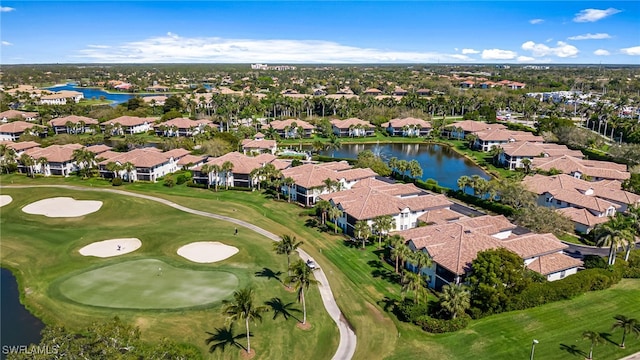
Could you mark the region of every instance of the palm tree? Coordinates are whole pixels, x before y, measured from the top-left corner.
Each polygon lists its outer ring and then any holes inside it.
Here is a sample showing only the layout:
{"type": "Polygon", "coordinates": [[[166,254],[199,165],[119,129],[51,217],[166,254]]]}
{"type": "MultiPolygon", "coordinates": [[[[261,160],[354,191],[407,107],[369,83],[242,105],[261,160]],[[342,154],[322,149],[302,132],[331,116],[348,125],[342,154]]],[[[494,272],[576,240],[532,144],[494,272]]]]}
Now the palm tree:
{"type": "Polygon", "coordinates": [[[46,167],[49,162],[47,158],[43,156],[41,156],[36,160],[36,164],[39,165],[41,173],[46,176],[46,167]]]}
{"type": "Polygon", "coordinates": [[[291,276],[290,267],[291,269],[290,259],[290,255],[295,252],[297,248],[301,246],[303,243],[302,241],[298,242],[295,236],[284,235],[280,241],[273,244],[273,248],[276,253],[280,255],[287,255],[287,263],[288,275],[291,276]]]}
{"type": "Polygon", "coordinates": [[[458,179],[457,184],[458,188],[464,193],[467,186],[469,186],[471,183],[471,179],[469,176],[463,175],[458,179]]]}
{"type": "Polygon", "coordinates": [[[26,170],[28,175],[30,175],[33,177],[35,177],[33,166],[35,165],[35,160],[29,155],[25,153],[24,153],[20,156],[19,161],[22,163],[26,170]]]}
{"type": "Polygon", "coordinates": [[[402,293],[403,299],[409,291],[413,292],[415,300],[418,305],[420,303],[420,299],[425,290],[424,283],[424,277],[416,273],[405,271],[404,270],[402,280],[402,293]]]}
{"type": "Polygon", "coordinates": [[[420,178],[423,174],[423,170],[418,161],[414,159],[415,160],[411,160],[408,164],[408,169],[411,177],[415,179],[420,178]]]}
{"type": "Polygon", "coordinates": [[[283,185],[287,187],[287,191],[288,201],[289,203],[291,199],[292,188],[295,183],[295,180],[291,177],[287,177],[283,179],[283,185]]]}
{"type": "Polygon", "coordinates": [[[329,209],[328,214],[329,218],[334,221],[334,233],[337,233],[337,227],[338,229],[337,223],[338,219],[343,216],[343,211],[336,207],[331,207],[331,209],[329,209]]]}
{"type": "Polygon", "coordinates": [[[390,237],[387,241],[388,246],[391,247],[391,255],[395,260],[395,273],[398,273],[399,269],[399,260],[402,254],[401,248],[405,246],[405,239],[400,235],[397,234],[390,237]]]}
{"type": "Polygon", "coordinates": [[[207,176],[206,184],[208,189],[210,188],[211,178],[210,180],[211,169],[211,165],[207,164],[203,164],[205,165],[202,165],[200,170],[201,174],[206,174],[207,176]]]}
{"type": "Polygon", "coordinates": [[[373,219],[373,227],[375,232],[378,236],[378,249],[382,249],[382,237],[394,228],[394,221],[393,217],[389,215],[379,216],[373,219]]]}
{"type": "Polygon", "coordinates": [[[298,295],[298,301],[302,303],[303,307],[303,319],[302,324],[306,324],[306,305],[304,293],[304,290],[309,288],[309,286],[317,283],[317,281],[311,277],[312,270],[307,265],[304,261],[299,260],[291,266],[290,269],[293,273],[287,280],[290,283],[295,283],[294,287],[297,291],[298,295]]]}
{"type": "Polygon", "coordinates": [[[531,170],[531,165],[532,161],[528,158],[523,158],[521,162],[524,168],[525,172],[525,174],[529,174],[531,170]]]}
{"type": "Polygon", "coordinates": [[[339,150],[342,146],[340,140],[337,136],[333,135],[332,135],[327,143],[327,150],[333,151],[332,152],[332,156],[333,158],[335,154],[335,150],[339,150]]]}
{"type": "Polygon", "coordinates": [[[619,247],[626,245],[634,240],[633,234],[631,231],[628,220],[625,216],[620,213],[616,213],[615,217],[610,217],[610,220],[605,223],[597,225],[594,230],[596,237],[596,242],[598,246],[608,246],[610,247],[609,251],[608,264],[611,265],[615,264],[616,253],[619,247]]]}
{"type": "Polygon", "coordinates": [[[613,318],[616,320],[612,327],[613,330],[620,328],[623,330],[623,334],[622,341],[620,345],[621,348],[625,348],[625,341],[627,333],[635,333],[637,337],[640,333],[640,323],[637,319],[633,318],[629,318],[623,315],[617,315],[613,318]]]}
{"type": "Polygon", "coordinates": [[[440,305],[450,314],[452,319],[456,318],[458,314],[464,313],[470,306],[470,293],[465,287],[452,284],[448,284],[442,287],[442,293],[440,296],[440,305]]]}
{"type": "Polygon", "coordinates": [[[253,289],[248,287],[234,292],[233,295],[233,301],[225,300],[223,302],[222,314],[227,315],[227,322],[235,322],[239,320],[245,320],[247,343],[247,353],[251,352],[250,343],[250,333],[249,324],[250,320],[262,320],[261,314],[267,311],[267,306],[258,306],[254,304],[254,293],[253,289]]]}
{"type": "Polygon", "coordinates": [[[122,170],[126,171],[127,175],[128,181],[130,184],[132,181],[132,177],[133,171],[137,170],[136,169],[135,164],[134,166],[131,162],[127,162],[122,165],[122,170]]]}
{"type": "Polygon", "coordinates": [[[398,163],[399,161],[397,157],[393,157],[388,160],[388,165],[391,169],[393,174],[394,173],[395,174],[398,168],[398,163]]]}
{"type": "Polygon", "coordinates": [[[122,170],[122,166],[119,164],[115,162],[110,162],[106,164],[106,170],[113,172],[114,176],[114,178],[119,178],[120,176],[120,171],[122,170]]]}
{"type": "Polygon", "coordinates": [[[6,169],[7,173],[8,174],[12,165],[16,163],[17,154],[13,148],[9,147],[5,144],[0,144],[0,163],[2,168],[6,169]]]}
{"type": "Polygon", "coordinates": [[[584,331],[582,335],[583,339],[591,341],[591,345],[588,358],[586,359],[590,360],[594,357],[592,357],[594,345],[596,345],[604,342],[604,340],[602,336],[598,333],[593,331],[584,331]]]}
{"type": "Polygon", "coordinates": [[[362,240],[362,248],[364,249],[366,245],[366,241],[371,234],[371,229],[367,221],[361,220],[360,220],[355,223],[354,230],[355,235],[358,240],[362,240]]]}
{"type": "Polygon", "coordinates": [[[225,189],[229,190],[228,189],[229,185],[229,180],[232,173],[232,171],[234,167],[233,163],[229,161],[225,161],[222,165],[221,167],[221,171],[225,173],[225,189]]]}
{"type": "Polygon", "coordinates": [[[411,253],[410,260],[415,263],[415,272],[419,274],[421,274],[422,268],[426,267],[430,267],[432,264],[432,259],[426,252],[419,250],[411,253]]]}
{"type": "Polygon", "coordinates": [[[79,171],[82,175],[84,180],[85,179],[92,175],[91,174],[94,167],[96,163],[96,154],[92,152],[85,149],[77,149],[73,151],[72,157],[73,161],[77,163],[80,170],[79,171]]]}
{"type": "Polygon", "coordinates": [[[321,223],[324,225],[326,221],[327,212],[328,212],[331,207],[332,207],[330,202],[326,200],[319,200],[316,204],[316,209],[318,209],[321,213],[321,223]]]}

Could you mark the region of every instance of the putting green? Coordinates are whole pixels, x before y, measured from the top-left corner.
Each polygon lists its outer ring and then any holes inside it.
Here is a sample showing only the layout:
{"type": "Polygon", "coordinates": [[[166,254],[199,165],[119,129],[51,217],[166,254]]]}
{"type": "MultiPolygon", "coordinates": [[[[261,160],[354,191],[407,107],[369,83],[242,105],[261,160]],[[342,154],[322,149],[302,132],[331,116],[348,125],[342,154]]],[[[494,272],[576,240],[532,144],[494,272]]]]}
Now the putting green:
{"type": "Polygon", "coordinates": [[[124,262],[88,271],[71,277],[60,283],[59,290],[64,296],[73,301],[87,305],[112,308],[143,309],[176,309],[203,305],[218,302],[230,296],[238,286],[239,280],[233,273],[213,270],[201,271],[177,268],[157,259],[143,259],[124,262]]]}

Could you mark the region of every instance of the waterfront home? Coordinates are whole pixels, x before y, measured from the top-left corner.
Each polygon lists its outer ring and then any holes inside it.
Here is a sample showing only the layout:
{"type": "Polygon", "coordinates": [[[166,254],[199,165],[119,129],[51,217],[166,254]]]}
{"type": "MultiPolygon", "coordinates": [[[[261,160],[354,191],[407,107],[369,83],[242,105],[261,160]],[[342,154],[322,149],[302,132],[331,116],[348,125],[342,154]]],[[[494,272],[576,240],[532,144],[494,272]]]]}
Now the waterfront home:
{"type": "Polygon", "coordinates": [[[333,133],[338,136],[343,137],[352,137],[373,136],[374,134],[375,126],[369,122],[356,118],[349,118],[344,120],[334,119],[330,120],[332,127],[333,133]]]}
{"type": "Polygon", "coordinates": [[[16,110],[8,110],[6,111],[0,112],[0,122],[5,123],[11,120],[20,120],[24,121],[31,122],[36,120],[38,116],[38,112],[28,112],[16,110]]]}
{"type": "Polygon", "coordinates": [[[418,226],[419,218],[428,212],[449,209],[453,203],[443,195],[434,195],[416,187],[412,184],[388,183],[371,177],[356,183],[349,189],[319,195],[320,199],[325,200],[342,211],[342,216],[337,219],[337,224],[345,233],[353,235],[356,221],[365,221],[369,226],[373,226],[374,218],[381,216],[390,216],[394,219],[392,231],[410,229],[418,226]]]}
{"type": "Polygon", "coordinates": [[[84,146],[80,144],[67,144],[63,145],[51,145],[44,148],[36,147],[26,150],[24,153],[32,158],[34,163],[28,171],[27,170],[25,164],[20,164],[19,169],[24,172],[34,172],[46,176],[54,175],[63,176],[69,176],[73,172],[78,170],[78,165],[73,159],[73,152],[78,149],[82,149],[84,146]]]}
{"type": "Polygon", "coordinates": [[[538,205],[556,208],[563,208],[570,207],[587,209],[595,216],[599,217],[614,216],[616,212],[625,212],[629,205],[635,205],[640,204],[640,196],[617,188],[608,186],[609,184],[601,182],[591,182],[575,178],[570,175],[562,174],[551,176],[546,176],[537,174],[532,176],[527,176],[522,182],[523,186],[538,195],[538,205]]]}
{"type": "Polygon", "coordinates": [[[200,120],[193,120],[186,118],[176,118],[154,125],[154,129],[157,135],[169,137],[190,137],[198,134],[204,131],[205,127],[209,126],[213,123],[209,120],[202,119],[200,120]]]}
{"type": "Polygon", "coordinates": [[[142,118],[134,116],[122,116],[117,118],[110,120],[101,123],[101,127],[103,132],[107,130],[107,127],[111,127],[112,135],[122,135],[129,134],[142,133],[150,130],[155,119],[151,118],[142,118]]]}
{"type": "Polygon", "coordinates": [[[564,145],[552,143],[546,143],[523,141],[516,141],[516,142],[501,145],[502,151],[499,156],[498,161],[500,164],[512,170],[524,167],[523,160],[528,159],[532,168],[531,161],[535,158],[541,158],[545,160],[555,159],[566,154],[582,157],[582,152],[578,150],[571,150],[564,145]]]}
{"type": "Polygon", "coordinates": [[[531,168],[548,172],[554,169],[564,174],[568,174],[574,177],[592,181],[609,180],[615,180],[622,181],[630,178],[630,174],[627,170],[627,166],[623,164],[619,164],[606,161],[586,160],[581,157],[577,157],[568,154],[554,158],[544,158],[534,159],[531,168]]]}
{"type": "Polygon", "coordinates": [[[37,136],[44,134],[46,135],[46,128],[42,126],[36,124],[30,123],[23,121],[15,121],[7,123],[0,125],[0,141],[6,140],[11,141],[17,141],[22,134],[27,134],[37,136]]]}
{"type": "Polygon", "coordinates": [[[262,129],[265,130],[271,128],[275,130],[281,138],[287,138],[310,138],[314,130],[314,126],[302,120],[298,119],[287,119],[285,120],[276,120],[272,121],[268,124],[262,126],[262,129]]]}
{"type": "Polygon", "coordinates": [[[55,134],[59,134],[63,133],[68,134],[81,134],[93,131],[91,126],[99,124],[98,120],[92,118],[81,116],[71,115],[69,116],[53,119],[49,121],[49,125],[53,128],[55,134]]]}
{"type": "Polygon", "coordinates": [[[173,173],[179,169],[176,161],[170,152],[163,153],[161,150],[154,148],[141,148],[122,153],[110,151],[102,152],[98,158],[104,159],[97,164],[101,175],[106,178],[119,177],[129,181],[149,181],[154,182],[161,177],[173,173]],[[121,167],[115,170],[109,169],[109,163],[113,163],[121,167]],[[131,168],[127,169],[127,164],[131,164],[131,168]]]}
{"type": "Polygon", "coordinates": [[[251,154],[256,154],[267,153],[275,155],[277,148],[277,142],[274,140],[269,140],[265,139],[265,135],[259,132],[253,136],[253,139],[246,139],[242,140],[241,144],[244,155],[251,154]]]}
{"type": "Polygon", "coordinates": [[[462,121],[458,121],[446,126],[442,132],[448,136],[459,139],[465,139],[466,135],[474,134],[478,132],[483,131],[499,129],[506,129],[505,125],[497,123],[490,124],[485,122],[470,120],[466,120],[462,121]]]}
{"type": "Polygon", "coordinates": [[[388,133],[394,136],[404,136],[408,137],[427,136],[432,128],[430,123],[422,119],[416,118],[409,117],[405,118],[398,118],[392,119],[388,122],[381,124],[381,127],[387,130],[388,133]]]}
{"type": "Polygon", "coordinates": [[[40,98],[40,103],[47,105],[66,105],[68,101],[72,101],[75,103],[81,102],[79,101],[84,98],[84,94],[81,92],[66,90],[56,92],[52,94],[46,95],[42,95],[40,98]]]}
{"type": "Polygon", "coordinates": [[[489,151],[495,147],[501,147],[502,145],[512,143],[518,141],[526,141],[531,143],[538,142],[543,143],[545,139],[541,136],[537,136],[529,132],[508,130],[509,129],[493,129],[491,130],[480,131],[475,133],[476,139],[473,145],[475,148],[485,152],[489,151]]]}
{"type": "Polygon", "coordinates": [[[306,206],[314,205],[317,199],[320,195],[344,189],[350,189],[359,181],[366,179],[374,178],[377,174],[370,169],[353,168],[346,161],[321,163],[317,164],[311,163],[289,168],[282,171],[282,179],[293,178],[293,184],[281,188],[285,196],[290,196],[293,201],[296,201],[306,206]],[[333,184],[328,184],[326,180],[330,180],[333,184]]]}
{"type": "Polygon", "coordinates": [[[262,154],[254,157],[245,155],[238,152],[232,152],[215,158],[209,158],[204,165],[213,166],[217,166],[221,171],[212,171],[207,174],[202,172],[202,165],[194,168],[194,182],[204,184],[223,186],[243,187],[247,188],[254,187],[260,179],[256,175],[252,176],[252,172],[270,163],[274,165],[276,169],[284,169],[291,165],[289,162],[279,159],[275,156],[270,154],[262,154]],[[224,164],[228,162],[233,166],[229,169],[222,169],[224,164]]]}
{"type": "MultiPolygon", "coordinates": [[[[483,216],[463,219],[449,223],[415,228],[395,233],[403,237],[412,251],[423,251],[432,259],[432,266],[420,269],[421,273],[427,275],[429,280],[429,288],[441,289],[443,285],[464,283],[472,262],[479,252],[499,248],[505,248],[515,253],[523,259],[524,266],[543,275],[549,281],[561,279],[577,272],[578,267],[582,265],[581,261],[572,258],[563,253],[564,249],[568,248],[552,234],[543,234],[529,233],[518,235],[514,233],[516,226],[512,224],[503,216],[483,216]]],[[[410,262],[407,267],[416,270],[410,262]]]]}

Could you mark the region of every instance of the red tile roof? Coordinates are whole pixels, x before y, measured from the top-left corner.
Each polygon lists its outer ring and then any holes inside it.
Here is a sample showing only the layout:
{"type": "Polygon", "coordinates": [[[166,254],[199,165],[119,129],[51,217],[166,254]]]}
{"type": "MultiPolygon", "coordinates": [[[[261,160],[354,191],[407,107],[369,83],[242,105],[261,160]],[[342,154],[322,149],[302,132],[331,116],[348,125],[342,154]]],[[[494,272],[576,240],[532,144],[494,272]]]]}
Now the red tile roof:
{"type": "Polygon", "coordinates": [[[98,120],[92,118],[81,116],[71,115],[69,116],[53,119],[48,123],[52,126],[66,126],[66,122],[70,122],[74,124],[78,124],[82,121],[87,125],[93,125],[98,124],[98,120]]]}

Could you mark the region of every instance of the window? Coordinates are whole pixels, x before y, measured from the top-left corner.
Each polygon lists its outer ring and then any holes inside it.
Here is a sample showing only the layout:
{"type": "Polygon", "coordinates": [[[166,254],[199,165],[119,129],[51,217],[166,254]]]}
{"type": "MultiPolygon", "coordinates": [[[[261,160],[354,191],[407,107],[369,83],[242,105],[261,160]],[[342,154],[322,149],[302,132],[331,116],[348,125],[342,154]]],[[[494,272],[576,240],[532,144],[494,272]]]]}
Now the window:
{"type": "Polygon", "coordinates": [[[558,199],[556,200],[556,204],[561,205],[562,201],[558,199]]]}

